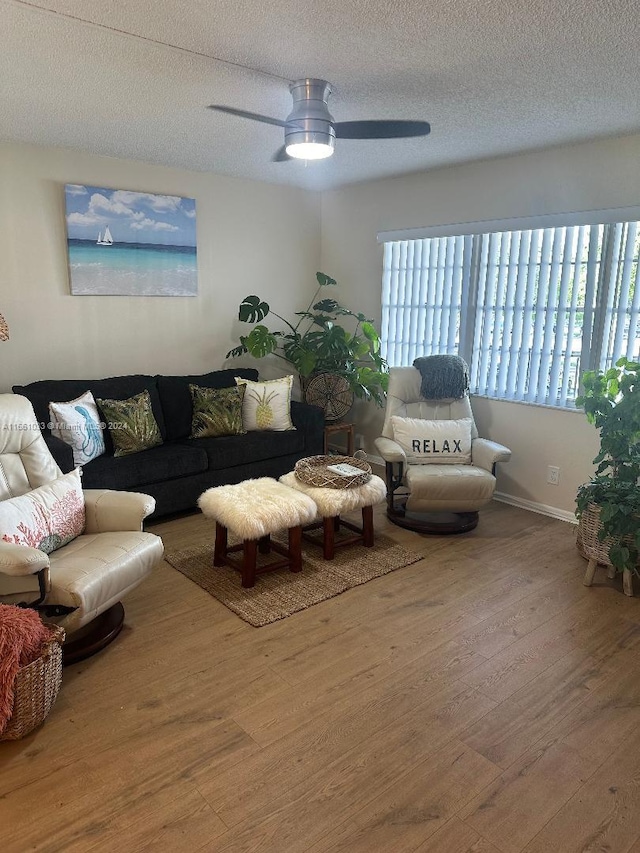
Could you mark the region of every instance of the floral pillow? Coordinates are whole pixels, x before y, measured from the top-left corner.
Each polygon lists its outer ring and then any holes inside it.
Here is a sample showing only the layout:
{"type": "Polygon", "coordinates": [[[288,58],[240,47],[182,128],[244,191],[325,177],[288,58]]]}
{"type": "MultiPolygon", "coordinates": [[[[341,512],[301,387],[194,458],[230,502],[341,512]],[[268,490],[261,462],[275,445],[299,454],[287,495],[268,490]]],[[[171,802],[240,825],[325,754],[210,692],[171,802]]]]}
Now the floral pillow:
{"type": "Polygon", "coordinates": [[[242,405],[245,390],[243,386],[216,389],[190,384],[189,388],[192,396],[193,410],[191,438],[200,438],[244,434],[242,419],[242,405]]]}
{"type": "Polygon", "coordinates": [[[105,446],[100,417],[95,400],[90,390],[75,399],[67,402],[50,402],[49,409],[52,436],[53,435],[72,447],[75,465],[82,465],[105,453],[105,446]]]}
{"type": "Polygon", "coordinates": [[[2,530],[2,540],[6,542],[36,548],[48,554],[69,543],[83,532],[85,525],[85,505],[81,486],[80,469],[75,470],[53,481],[16,498],[0,501],[0,530],[2,530]]]}
{"type": "Polygon", "coordinates": [[[97,402],[104,415],[114,447],[114,457],[134,454],[153,447],[162,444],[162,436],[152,410],[151,398],[148,389],[130,398],[124,400],[98,399],[97,402]]]}

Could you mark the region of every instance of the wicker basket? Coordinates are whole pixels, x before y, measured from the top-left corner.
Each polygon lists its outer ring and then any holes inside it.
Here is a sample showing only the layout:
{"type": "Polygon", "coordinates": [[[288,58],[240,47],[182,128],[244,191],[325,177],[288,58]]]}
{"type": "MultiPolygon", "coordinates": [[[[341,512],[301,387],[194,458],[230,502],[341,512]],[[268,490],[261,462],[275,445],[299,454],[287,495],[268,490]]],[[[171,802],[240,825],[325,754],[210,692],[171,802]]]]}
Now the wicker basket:
{"type": "Polygon", "coordinates": [[[339,489],[351,488],[362,485],[369,481],[372,475],[371,466],[364,460],[356,457],[346,456],[331,456],[319,455],[301,459],[296,464],[294,470],[295,476],[302,482],[315,487],[339,489]],[[362,474],[342,475],[328,470],[328,465],[334,465],[340,463],[346,463],[361,470],[362,474]]]}
{"type": "Polygon", "coordinates": [[[18,670],[15,683],[14,705],[12,715],[4,731],[0,735],[0,741],[21,739],[44,722],[56,700],[62,678],[62,646],[65,636],[64,629],[54,626],[54,636],[45,646],[39,658],[18,670]]]}
{"type": "MultiPolygon", "coordinates": [[[[600,529],[600,507],[594,503],[590,503],[579,520],[576,545],[581,555],[587,560],[595,559],[599,565],[612,566],[609,556],[609,549],[614,541],[609,537],[601,541],[597,536],[600,529]]],[[[632,539],[629,534],[623,541],[631,544],[632,539]]]]}

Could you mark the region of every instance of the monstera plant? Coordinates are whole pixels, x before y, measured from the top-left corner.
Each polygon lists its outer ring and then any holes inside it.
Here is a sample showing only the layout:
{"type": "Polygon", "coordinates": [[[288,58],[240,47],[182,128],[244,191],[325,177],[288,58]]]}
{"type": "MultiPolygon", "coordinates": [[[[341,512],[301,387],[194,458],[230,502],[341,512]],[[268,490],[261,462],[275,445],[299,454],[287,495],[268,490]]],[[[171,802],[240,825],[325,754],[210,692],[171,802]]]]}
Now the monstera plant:
{"type": "Polygon", "coordinates": [[[262,358],[272,354],[290,363],[299,374],[304,388],[307,380],[319,373],[341,377],[355,396],[383,405],[388,382],[388,365],[380,353],[380,340],[372,320],[341,305],[333,297],[318,298],[323,292],[336,286],[336,280],[319,271],[316,275],[318,287],[306,310],[295,313],[295,319],[291,322],[273,310],[269,304],[256,295],[246,296],[239,307],[239,319],[243,322],[256,324],[249,334],[240,337],[240,344],[228,353],[226,357],[236,357],[247,353],[256,358],[262,358]],[[270,315],[281,321],[285,328],[274,332],[262,322],[270,315]]]}

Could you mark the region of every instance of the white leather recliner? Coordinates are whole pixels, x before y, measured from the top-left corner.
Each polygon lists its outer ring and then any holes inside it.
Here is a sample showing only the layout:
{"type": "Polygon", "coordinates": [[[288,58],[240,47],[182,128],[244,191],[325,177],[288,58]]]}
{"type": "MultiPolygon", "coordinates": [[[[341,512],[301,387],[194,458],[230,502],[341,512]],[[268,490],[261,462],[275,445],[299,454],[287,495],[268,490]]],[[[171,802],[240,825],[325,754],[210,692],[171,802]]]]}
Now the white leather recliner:
{"type": "Polygon", "coordinates": [[[478,522],[478,510],[492,500],[496,482],[494,470],[497,461],[507,461],[512,454],[509,449],[490,440],[479,438],[468,396],[436,400],[423,398],[421,391],[422,379],[419,370],[412,366],[390,368],[386,410],[382,435],[375,444],[386,465],[387,491],[387,515],[391,521],[403,527],[427,533],[444,533],[465,532],[474,528],[478,522]],[[429,420],[452,420],[471,418],[471,464],[411,464],[403,448],[395,441],[392,420],[392,416],[429,420]]]}
{"type": "MultiPolygon", "coordinates": [[[[142,522],[155,508],[154,498],[143,494],[105,490],[84,490],[86,523],[84,533],[50,554],[36,548],[4,541],[5,531],[0,530],[0,602],[36,604],[46,619],[63,627],[69,639],[65,647],[65,663],[81,659],[103,647],[119,633],[125,613],[119,600],[141,582],[162,558],[164,549],[160,537],[142,530],[142,522]]],[[[0,501],[21,496],[62,476],[43,439],[30,402],[25,397],[14,394],[0,394],[0,501]]]]}

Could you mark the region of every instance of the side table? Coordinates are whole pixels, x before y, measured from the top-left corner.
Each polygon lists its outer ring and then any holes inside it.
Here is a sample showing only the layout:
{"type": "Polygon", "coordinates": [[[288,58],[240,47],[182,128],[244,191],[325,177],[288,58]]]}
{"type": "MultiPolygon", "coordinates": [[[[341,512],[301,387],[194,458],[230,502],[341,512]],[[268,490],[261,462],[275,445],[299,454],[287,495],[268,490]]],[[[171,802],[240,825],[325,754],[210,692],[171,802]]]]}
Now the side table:
{"type": "Polygon", "coordinates": [[[354,423],[338,422],[326,424],[324,428],[324,454],[327,455],[329,451],[328,446],[331,435],[338,433],[347,433],[347,447],[346,456],[353,456],[355,448],[354,435],[354,423]]]}

